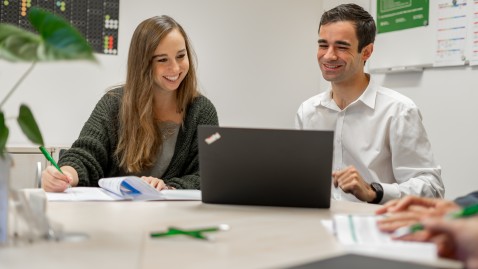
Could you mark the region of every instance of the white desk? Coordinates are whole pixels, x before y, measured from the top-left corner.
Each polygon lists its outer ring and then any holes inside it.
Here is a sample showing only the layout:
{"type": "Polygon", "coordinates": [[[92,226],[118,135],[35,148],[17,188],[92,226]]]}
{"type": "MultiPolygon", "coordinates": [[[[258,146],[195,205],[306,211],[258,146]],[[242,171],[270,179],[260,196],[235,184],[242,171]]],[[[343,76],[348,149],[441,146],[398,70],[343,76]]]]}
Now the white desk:
{"type": "MultiPolygon", "coordinates": [[[[330,219],[333,213],[372,213],[376,207],[372,205],[334,201],[330,210],[244,206],[202,204],[201,202],[50,202],[48,210],[51,219],[63,225],[65,232],[86,232],[90,238],[81,242],[38,242],[0,247],[0,268],[10,269],[23,268],[73,269],[78,268],[112,268],[116,269],[151,268],[281,268],[337,255],[345,251],[341,247],[323,226],[321,220],[330,219]],[[231,231],[214,233],[215,241],[203,241],[184,236],[176,236],[158,239],[151,239],[148,234],[152,231],[164,230],[169,226],[188,228],[206,227],[224,223],[230,225],[231,231]]],[[[449,267],[457,267],[457,263],[438,260],[449,267]]]]}

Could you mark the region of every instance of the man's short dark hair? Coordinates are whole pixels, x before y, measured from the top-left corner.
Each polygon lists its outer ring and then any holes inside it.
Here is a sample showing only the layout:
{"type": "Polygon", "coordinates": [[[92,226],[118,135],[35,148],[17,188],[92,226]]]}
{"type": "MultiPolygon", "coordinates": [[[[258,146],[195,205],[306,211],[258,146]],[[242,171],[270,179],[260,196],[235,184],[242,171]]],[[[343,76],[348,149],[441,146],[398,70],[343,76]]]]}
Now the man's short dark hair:
{"type": "Polygon", "coordinates": [[[361,6],[354,4],[343,4],[324,12],[321,18],[319,26],[319,32],[321,26],[331,23],[343,21],[349,21],[353,23],[355,27],[357,38],[359,42],[358,47],[358,52],[361,52],[363,48],[369,44],[374,42],[376,34],[376,27],[375,22],[372,16],[365,10],[361,6]]]}

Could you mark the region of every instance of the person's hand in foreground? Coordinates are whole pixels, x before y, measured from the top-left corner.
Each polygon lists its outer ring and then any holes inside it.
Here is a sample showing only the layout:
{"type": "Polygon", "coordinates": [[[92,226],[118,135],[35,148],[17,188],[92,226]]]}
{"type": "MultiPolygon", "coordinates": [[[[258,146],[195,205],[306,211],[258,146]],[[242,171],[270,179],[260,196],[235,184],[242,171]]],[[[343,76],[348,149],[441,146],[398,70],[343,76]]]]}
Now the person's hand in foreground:
{"type": "Polygon", "coordinates": [[[423,218],[438,217],[442,217],[448,213],[454,211],[459,210],[461,207],[452,201],[434,198],[427,198],[415,196],[407,196],[402,199],[398,199],[390,201],[376,211],[376,214],[381,215],[386,215],[386,217],[378,221],[377,224],[379,229],[385,232],[392,232],[401,227],[411,225],[421,221],[423,218]]]}

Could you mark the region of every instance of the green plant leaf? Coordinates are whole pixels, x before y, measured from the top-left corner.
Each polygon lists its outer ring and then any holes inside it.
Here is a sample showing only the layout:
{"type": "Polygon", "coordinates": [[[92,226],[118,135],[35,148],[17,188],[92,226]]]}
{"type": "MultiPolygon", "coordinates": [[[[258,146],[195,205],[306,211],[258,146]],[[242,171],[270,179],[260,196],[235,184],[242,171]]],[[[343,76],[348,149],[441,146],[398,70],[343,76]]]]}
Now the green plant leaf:
{"type": "Polygon", "coordinates": [[[0,58],[10,61],[35,61],[39,60],[38,52],[45,49],[38,49],[43,46],[43,42],[40,36],[36,35],[21,28],[11,25],[2,23],[0,26],[0,58]]]}
{"type": "Polygon", "coordinates": [[[32,7],[28,14],[28,18],[33,27],[37,30],[42,38],[45,42],[45,56],[49,59],[87,59],[94,60],[93,50],[83,36],[63,18],[55,15],[44,10],[34,7],[32,7]]]}
{"type": "Polygon", "coordinates": [[[0,113],[0,156],[4,156],[6,145],[7,139],[9,134],[9,130],[5,123],[5,119],[4,114],[1,110],[0,113]]]}
{"type": "Polygon", "coordinates": [[[38,8],[32,7],[29,11],[28,18],[33,27],[37,30],[39,34],[35,34],[26,30],[10,24],[0,23],[0,59],[4,59],[12,62],[19,61],[27,61],[29,62],[36,61],[72,60],[77,59],[96,60],[92,49],[84,37],[73,27],[65,20],[61,17],[38,8]]]}
{"type": "Polygon", "coordinates": [[[44,145],[43,139],[41,133],[32,113],[30,109],[24,104],[23,103],[20,107],[18,119],[17,120],[23,132],[31,142],[32,142],[39,145],[44,145]]]}

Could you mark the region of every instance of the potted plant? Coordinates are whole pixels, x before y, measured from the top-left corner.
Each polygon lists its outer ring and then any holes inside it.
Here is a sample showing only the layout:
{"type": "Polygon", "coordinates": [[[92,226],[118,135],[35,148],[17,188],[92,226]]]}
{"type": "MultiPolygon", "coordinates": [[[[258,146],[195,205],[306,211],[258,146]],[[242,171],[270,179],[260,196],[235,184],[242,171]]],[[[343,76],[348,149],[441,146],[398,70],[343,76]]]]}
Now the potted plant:
{"type": "MultiPolygon", "coordinates": [[[[10,161],[6,152],[6,147],[9,131],[5,121],[6,117],[3,111],[3,106],[25,78],[26,78],[35,66],[37,62],[63,60],[71,60],[82,59],[95,61],[93,51],[81,34],[62,18],[46,11],[36,8],[31,8],[28,15],[28,19],[38,34],[35,34],[21,28],[8,24],[0,23],[0,58],[12,62],[31,62],[31,66],[19,79],[6,95],[0,101],[0,245],[6,243],[8,238],[8,216],[9,182],[10,161]]],[[[25,104],[21,104],[17,121],[21,129],[28,139],[35,144],[42,145],[44,144],[42,136],[38,126],[29,107],[25,104]]]]}
{"type": "MultiPolygon", "coordinates": [[[[33,7],[29,10],[28,19],[38,34],[35,34],[27,30],[8,24],[0,23],[0,58],[12,62],[31,62],[31,66],[19,79],[10,91],[1,99],[0,106],[0,163],[4,159],[9,130],[5,121],[5,116],[2,109],[4,105],[22,82],[29,74],[35,66],[37,62],[47,61],[68,60],[75,60],[79,59],[95,61],[93,50],[82,35],[64,19],[49,12],[38,8],[33,7]]],[[[28,139],[35,144],[42,145],[44,144],[41,133],[31,111],[27,105],[21,104],[18,116],[17,121],[21,129],[28,139]]]]}

